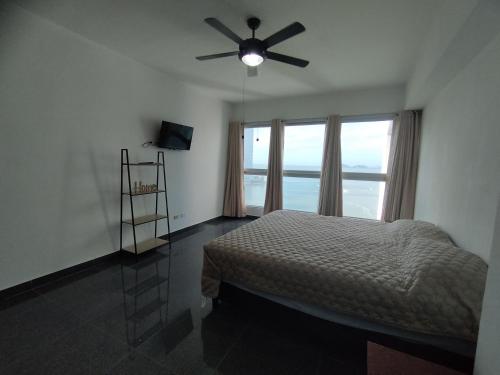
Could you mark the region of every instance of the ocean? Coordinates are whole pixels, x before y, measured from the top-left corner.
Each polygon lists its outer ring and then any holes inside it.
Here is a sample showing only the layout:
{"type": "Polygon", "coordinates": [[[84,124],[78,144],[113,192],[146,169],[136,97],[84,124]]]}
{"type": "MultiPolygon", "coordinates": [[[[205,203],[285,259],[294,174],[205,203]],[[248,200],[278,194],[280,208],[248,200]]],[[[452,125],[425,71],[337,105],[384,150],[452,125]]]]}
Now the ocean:
{"type": "MultiPolygon", "coordinates": [[[[344,216],[348,216],[372,219],[379,219],[381,214],[381,207],[385,186],[385,182],[364,181],[350,180],[343,180],[343,212],[344,216]]],[[[318,178],[289,177],[285,176],[283,180],[284,209],[289,209],[313,212],[317,212],[320,182],[318,178]]],[[[263,206],[264,204],[267,177],[255,175],[244,175],[245,191],[245,199],[247,205],[256,206],[263,206]]],[[[354,172],[358,172],[362,169],[363,172],[379,172],[379,169],[356,168],[344,168],[345,171],[354,172]]]]}

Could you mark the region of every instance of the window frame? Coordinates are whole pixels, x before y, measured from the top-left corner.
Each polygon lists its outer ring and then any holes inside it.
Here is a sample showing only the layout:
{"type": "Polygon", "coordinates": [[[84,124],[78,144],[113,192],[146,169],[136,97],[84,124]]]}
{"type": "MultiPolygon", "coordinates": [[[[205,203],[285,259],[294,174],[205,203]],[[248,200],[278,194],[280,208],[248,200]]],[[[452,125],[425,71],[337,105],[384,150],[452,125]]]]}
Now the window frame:
{"type": "MultiPolygon", "coordinates": [[[[242,124],[243,128],[243,146],[244,144],[244,139],[245,129],[250,128],[271,128],[271,121],[266,121],[262,122],[244,123],[242,124]]],[[[247,168],[243,167],[243,175],[248,175],[267,176],[268,168],[247,168]]],[[[263,215],[263,206],[250,205],[246,205],[248,215],[259,216],[263,215]]]]}
{"type": "MultiPolygon", "coordinates": [[[[321,175],[321,171],[293,170],[287,170],[283,169],[283,177],[290,177],[309,178],[320,179],[321,175]]],[[[289,120],[283,121],[283,126],[296,126],[319,125],[326,125],[326,118],[319,118],[321,119],[289,120]]],[[[250,175],[267,176],[268,168],[244,168],[243,175],[250,175]]],[[[243,128],[256,128],[271,127],[271,122],[256,122],[252,123],[243,123],[243,128]]],[[[247,209],[250,208],[253,212],[257,212],[264,207],[262,206],[247,205],[247,209]]]]}
{"type": "MultiPolygon", "coordinates": [[[[395,113],[386,113],[384,114],[359,115],[341,116],[341,124],[350,123],[386,121],[394,121],[397,116],[395,113]]],[[[342,172],[342,180],[368,181],[381,182],[387,182],[387,173],[342,172]]],[[[322,117],[320,118],[298,119],[283,120],[284,126],[298,126],[317,125],[324,124],[326,127],[327,118],[322,117]]],[[[283,171],[283,177],[317,178],[321,178],[321,171],[284,170],[283,171]]],[[[244,168],[243,175],[252,175],[267,176],[268,168],[244,168]]],[[[253,122],[243,123],[243,128],[258,128],[271,127],[271,121],[262,121],[260,122],[253,122]]],[[[247,205],[247,207],[258,209],[264,208],[260,206],[247,205]]],[[[391,133],[392,135],[392,126],[391,133]]]]}
{"type": "MultiPolygon", "coordinates": [[[[301,126],[308,126],[321,125],[326,126],[326,118],[320,119],[306,119],[302,120],[298,119],[292,120],[288,120],[284,121],[284,127],[301,126]]],[[[289,170],[283,169],[283,176],[286,177],[314,178],[320,178],[321,174],[321,171],[294,170],[289,170]]]]}
{"type": "MultiPolygon", "coordinates": [[[[283,177],[302,178],[306,178],[317,179],[319,182],[321,178],[321,170],[322,165],[320,165],[320,171],[301,170],[297,170],[287,169],[283,168],[283,177]]],[[[300,120],[300,119],[284,121],[285,132],[286,132],[286,127],[302,126],[300,127],[309,126],[315,126],[322,125],[325,129],[327,120],[325,118],[321,119],[306,119],[300,120]]],[[[317,209],[319,202],[319,193],[318,198],[316,202],[316,208],[312,213],[317,213],[317,209]]],[[[283,190],[283,203],[285,206],[285,193],[283,190]]],[[[323,154],[324,146],[324,134],[323,137],[323,147],[320,154],[323,154]]],[[[308,211],[298,210],[304,212],[312,212],[308,211]]],[[[288,208],[282,207],[286,210],[288,208]]],[[[284,142],[286,143],[286,139],[284,142]]]]}
{"type": "MultiPolygon", "coordinates": [[[[326,125],[326,118],[320,118],[318,119],[305,119],[303,120],[299,119],[289,120],[283,121],[285,126],[296,126],[319,125],[326,125]]],[[[318,171],[287,170],[283,169],[283,177],[294,177],[315,178],[319,178],[322,172],[318,171]]],[[[244,168],[244,174],[253,175],[263,175],[267,176],[267,168],[244,168]]],[[[251,123],[243,123],[243,128],[256,128],[271,127],[271,122],[255,122],[251,123]]]]}
{"type": "MultiPolygon", "coordinates": [[[[392,138],[392,132],[394,124],[397,114],[383,114],[379,115],[369,115],[351,116],[347,116],[341,117],[341,127],[345,124],[353,123],[370,122],[374,122],[391,121],[392,123],[390,127],[388,135],[392,138]]],[[[374,173],[352,172],[342,172],[342,180],[366,181],[375,182],[383,182],[388,183],[387,171],[384,173],[374,173]]],[[[371,219],[380,221],[382,218],[371,219]]]]}
{"type": "MultiPolygon", "coordinates": [[[[390,129],[390,134],[392,138],[392,128],[397,114],[381,114],[379,115],[369,115],[349,116],[345,116],[341,117],[341,126],[351,123],[392,121],[393,122],[390,129]]],[[[374,173],[352,172],[342,172],[342,179],[353,180],[366,181],[370,181],[387,182],[387,172],[383,173],[374,173]]]]}

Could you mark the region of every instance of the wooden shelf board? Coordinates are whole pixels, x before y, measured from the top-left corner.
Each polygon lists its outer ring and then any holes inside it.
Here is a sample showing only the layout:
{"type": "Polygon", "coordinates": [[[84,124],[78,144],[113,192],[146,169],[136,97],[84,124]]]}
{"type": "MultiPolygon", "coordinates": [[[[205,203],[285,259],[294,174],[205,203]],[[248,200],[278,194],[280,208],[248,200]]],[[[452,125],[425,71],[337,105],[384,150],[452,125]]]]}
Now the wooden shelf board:
{"type": "Polygon", "coordinates": [[[124,163],[121,165],[127,166],[125,165],[134,166],[162,166],[163,164],[155,162],[151,163],[124,163]]]}
{"type": "MultiPolygon", "coordinates": [[[[168,244],[168,241],[160,238],[154,238],[139,242],[137,244],[137,254],[140,254],[149,250],[168,244]]],[[[135,249],[133,243],[132,245],[124,247],[123,246],[123,250],[130,252],[135,254],[135,249]]]]}
{"type": "MultiPolygon", "coordinates": [[[[134,222],[135,226],[163,219],[166,219],[167,217],[166,215],[154,214],[151,214],[142,216],[138,217],[135,217],[134,222]]],[[[124,220],[124,223],[132,225],[133,224],[132,219],[126,219],[128,220],[124,220]]]]}
{"type": "Polygon", "coordinates": [[[132,192],[133,193],[127,192],[122,193],[125,195],[130,195],[135,196],[151,194],[162,193],[166,191],[164,190],[155,190],[157,191],[145,192],[138,192],[136,193],[132,192]]]}

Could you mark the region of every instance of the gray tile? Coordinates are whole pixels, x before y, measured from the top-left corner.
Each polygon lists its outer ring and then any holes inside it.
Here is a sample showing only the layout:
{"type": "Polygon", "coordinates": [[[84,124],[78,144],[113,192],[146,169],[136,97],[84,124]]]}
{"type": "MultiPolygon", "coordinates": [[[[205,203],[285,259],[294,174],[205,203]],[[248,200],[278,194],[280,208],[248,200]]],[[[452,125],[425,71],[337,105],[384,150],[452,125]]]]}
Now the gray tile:
{"type": "MultiPolygon", "coordinates": [[[[139,345],[149,337],[160,331],[167,320],[169,305],[168,280],[163,281],[153,280],[154,282],[149,289],[136,296],[126,293],[122,293],[122,303],[110,309],[105,309],[94,318],[89,319],[88,322],[103,332],[107,333],[124,342],[135,347],[139,345]]],[[[131,280],[126,280],[125,285],[125,291],[133,289],[137,284],[131,280]]],[[[147,272],[145,273],[141,269],[138,276],[138,284],[143,278],[152,276],[147,272]]],[[[135,272],[128,269],[125,273],[135,272]]]]}
{"type": "Polygon", "coordinates": [[[138,349],[141,353],[148,356],[177,374],[213,374],[217,366],[235,343],[246,326],[247,319],[236,312],[232,314],[228,311],[212,312],[200,322],[191,322],[191,314],[182,316],[177,320],[167,326],[162,332],[151,339],[138,349]]]}
{"type": "Polygon", "coordinates": [[[128,344],[129,341],[127,335],[127,321],[125,317],[124,307],[125,306],[121,305],[99,315],[94,319],[89,320],[87,323],[91,325],[99,330],[103,333],[110,335],[124,343],[128,344]]]}
{"type": "MultiPolygon", "coordinates": [[[[42,288],[37,289],[44,297],[70,311],[84,321],[92,321],[107,312],[114,310],[118,307],[123,306],[124,300],[124,292],[135,285],[149,278],[157,275],[155,265],[150,265],[136,272],[132,269],[118,266],[95,273],[87,275],[79,279],[66,282],[63,280],[47,285],[42,288]]],[[[168,261],[166,266],[159,269],[159,276],[168,276],[168,261]]]]}
{"type": "Polygon", "coordinates": [[[111,309],[123,303],[123,293],[120,279],[113,274],[116,272],[102,271],[98,274],[83,275],[79,279],[61,280],[48,284],[35,290],[43,295],[43,297],[69,311],[76,315],[84,321],[95,317],[101,313],[106,309],[111,309]],[[94,282],[95,278],[102,282],[94,282]],[[105,277],[109,280],[104,281],[105,277]]]}
{"type": "Polygon", "coordinates": [[[131,353],[108,372],[107,374],[112,375],[167,375],[174,374],[168,370],[160,366],[151,360],[137,353],[131,353]]]}
{"type": "Polygon", "coordinates": [[[318,370],[317,375],[362,375],[366,373],[362,369],[362,365],[350,362],[343,362],[338,360],[334,357],[322,357],[319,366],[318,370]]]}
{"type": "Polygon", "coordinates": [[[25,304],[23,305],[23,303],[34,299],[40,295],[31,290],[30,290],[11,296],[5,297],[0,299],[0,311],[17,305],[21,305],[26,306],[29,308],[29,304],[25,304]]]}
{"type": "MultiPolygon", "coordinates": [[[[159,263],[151,261],[154,256],[139,257],[139,263],[135,264],[135,258],[121,258],[102,266],[90,268],[46,284],[33,291],[0,303],[0,328],[3,335],[0,339],[0,373],[5,374],[72,374],[107,373],[126,374],[130,373],[151,374],[214,374],[224,358],[228,357],[251,320],[248,312],[224,304],[211,312],[211,301],[201,308],[200,278],[203,261],[203,244],[247,222],[243,220],[224,219],[199,227],[172,244],[171,264],[159,255],[159,263]],[[163,324],[151,331],[152,335],[134,348],[131,344],[135,336],[155,323],[159,312],[155,310],[141,319],[133,329],[129,318],[135,310],[135,298],[128,299],[123,292],[135,284],[155,275],[168,276],[169,266],[171,271],[170,285],[160,288],[160,295],[168,300],[168,305],[161,310],[163,324]]],[[[137,309],[156,297],[157,289],[146,292],[137,301],[137,309]]],[[[160,254],[168,255],[171,250],[166,247],[159,250],[160,254]]],[[[295,337],[285,337],[283,342],[294,341],[295,337]]],[[[269,329],[264,323],[262,330],[269,329]]]]}
{"type": "Polygon", "coordinates": [[[64,374],[102,374],[111,369],[129,353],[128,347],[119,341],[112,338],[87,325],[84,325],[52,343],[39,348],[36,352],[15,363],[6,370],[3,374],[49,374],[53,375],[64,374]]]}
{"type": "Polygon", "coordinates": [[[292,340],[287,337],[283,337],[253,324],[241,337],[217,369],[218,373],[229,375],[245,374],[278,375],[282,374],[285,375],[302,374],[306,375],[315,374],[319,364],[319,356],[320,350],[318,346],[310,343],[304,343],[299,340],[292,340]]]}
{"type": "Polygon", "coordinates": [[[69,332],[79,326],[80,320],[67,311],[57,306],[46,301],[42,297],[38,296],[29,299],[0,311],[0,373],[8,366],[15,362],[33,354],[41,347],[49,345],[56,339],[69,332]]]}
{"type": "Polygon", "coordinates": [[[87,322],[102,332],[111,336],[130,346],[135,347],[140,345],[150,337],[161,331],[163,327],[162,322],[165,322],[166,316],[166,308],[164,305],[159,309],[136,321],[131,318],[127,319],[124,311],[124,307],[120,306],[113,310],[108,311],[94,319],[87,322]]]}
{"type": "Polygon", "coordinates": [[[197,327],[182,338],[168,331],[158,334],[143,346],[139,347],[139,351],[150,357],[172,372],[178,375],[185,374],[214,374],[216,366],[227,350],[230,344],[226,343],[212,343],[213,346],[209,352],[205,353],[205,344],[200,331],[197,327]],[[181,340],[179,342],[175,342],[171,336],[175,336],[181,340]],[[218,353],[214,352],[218,349],[218,353]]]}

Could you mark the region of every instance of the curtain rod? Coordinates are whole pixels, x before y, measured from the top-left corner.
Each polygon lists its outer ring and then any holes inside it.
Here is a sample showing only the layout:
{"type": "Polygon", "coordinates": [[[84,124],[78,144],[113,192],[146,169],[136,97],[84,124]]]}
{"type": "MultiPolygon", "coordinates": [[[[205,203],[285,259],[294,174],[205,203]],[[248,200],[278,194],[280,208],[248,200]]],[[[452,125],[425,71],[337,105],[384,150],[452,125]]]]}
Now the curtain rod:
{"type": "MultiPolygon", "coordinates": [[[[342,121],[347,122],[362,122],[375,121],[392,120],[399,115],[396,113],[382,113],[380,114],[358,115],[347,115],[341,116],[342,121]]],[[[286,125],[309,124],[324,123],[327,121],[327,117],[318,117],[316,118],[290,119],[286,119],[282,120],[286,125]]],[[[258,127],[269,126],[273,121],[270,120],[266,121],[262,121],[244,122],[243,125],[247,127],[258,127]]]]}

